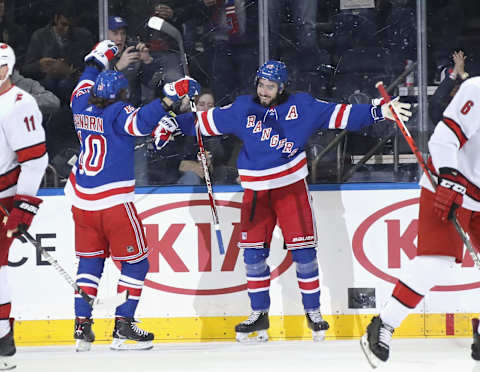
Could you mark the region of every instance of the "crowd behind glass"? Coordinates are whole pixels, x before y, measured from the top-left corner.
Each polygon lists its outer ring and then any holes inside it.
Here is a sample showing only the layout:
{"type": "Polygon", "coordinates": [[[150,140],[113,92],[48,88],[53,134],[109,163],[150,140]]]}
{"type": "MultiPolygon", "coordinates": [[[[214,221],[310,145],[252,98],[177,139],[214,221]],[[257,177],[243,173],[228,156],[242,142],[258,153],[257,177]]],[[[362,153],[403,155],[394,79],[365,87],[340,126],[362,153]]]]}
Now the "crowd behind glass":
{"type": "MultiPolygon", "coordinates": [[[[367,8],[350,8],[354,1],[332,0],[270,0],[268,11],[269,24],[268,53],[270,58],[284,60],[289,70],[289,91],[305,91],[322,100],[346,103],[368,103],[379,96],[374,86],[381,79],[392,95],[401,95],[403,100],[415,103],[418,97],[414,93],[417,53],[416,0],[372,0],[367,8]]],[[[198,110],[230,104],[238,95],[255,93],[254,76],[259,64],[259,16],[257,0],[110,0],[108,4],[109,26],[109,38],[124,37],[124,49],[112,65],[126,74],[130,84],[130,100],[137,106],[147,103],[159,95],[159,87],[182,76],[178,47],[172,39],[145,26],[149,16],[156,15],[165,19],[181,31],[190,64],[190,74],[201,83],[203,90],[197,101],[198,110]],[[130,57],[139,43],[144,43],[150,52],[130,57]]],[[[99,39],[99,14],[97,1],[0,0],[0,38],[13,47],[17,56],[16,72],[13,76],[14,83],[32,93],[38,101],[43,114],[50,163],[43,186],[63,186],[78,147],[69,106],[70,95],[83,68],[83,58],[99,39]]],[[[414,161],[407,161],[410,152],[393,123],[372,125],[361,132],[321,131],[312,136],[306,149],[310,168],[309,183],[417,181],[418,169],[414,161]],[[393,165],[393,153],[403,160],[393,165]]],[[[438,1],[428,1],[427,17],[429,108],[429,132],[433,131],[436,121],[460,82],[469,75],[476,74],[476,40],[466,26],[480,6],[474,1],[438,1]],[[456,65],[464,60],[464,71],[456,65]]],[[[198,185],[204,182],[201,166],[198,162],[195,138],[179,136],[163,150],[157,153],[148,145],[139,147],[135,154],[137,186],[154,185],[198,185]]],[[[233,136],[205,138],[214,184],[237,184],[236,157],[240,143],[233,136]]],[[[414,111],[409,127],[415,138],[418,129],[414,111]]]]}

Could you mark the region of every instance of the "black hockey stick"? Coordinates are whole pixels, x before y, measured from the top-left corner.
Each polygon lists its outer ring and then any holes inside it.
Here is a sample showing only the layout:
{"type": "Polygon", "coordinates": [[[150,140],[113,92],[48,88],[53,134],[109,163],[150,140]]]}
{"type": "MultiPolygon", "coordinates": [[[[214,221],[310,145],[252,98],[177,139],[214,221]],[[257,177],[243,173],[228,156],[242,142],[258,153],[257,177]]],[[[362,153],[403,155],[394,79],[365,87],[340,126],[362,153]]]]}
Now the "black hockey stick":
{"type": "MultiPolygon", "coordinates": [[[[413,138],[405,124],[400,118],[395,109],[391,104],[391,98],[387,92],[382,82],[378,82],[375,86],[385,100],[398,126],[404,137],[417,159],[417,160],[428,179],[434,189],[438,186],[429,171],[422,155],[416,145],[413,138]]],[[[461,226],[455,214],[456,213],[451,213],[450,219],[461,238],[474,262],[476,266],[480,269],[480,258],[473,246],[468,235],[461,226]]]]}
{"type": "MultiPolygon", "coordinates": [[[[209,199],[210,206],[220,254],[224,254],[225,252],[220,228],[220,224],[216,207],[216,203],[207,162],[206,154],[199,126],[197,123],[196,128],[196,135],[199,148],[199,152],[209,199]]],[[[180,53],[180,58],[183,70],[185,76],[189,76],[188,60],[184,48],[182,35],[178,29],[163,19],[158,17],[151,17],[148,22],[148,27],[155,30],[163,32],[173,38],[177,43],[180,53]]],[[[190,106],[195,121],[196,119],[196,108],[193,96],[190,100],[190,106]]]]}
{"type": "MultiPolygon", "coordinates": [[[[93,309],[116,307],[124,303],[128,300],[129,294],[128,290],[120,293],[115,296],[103,299],[91,297],[81,288],[78,285],[58,262],[55,258],[50,255],[41,245],[41,243],[34,238],[27,230],[23,230],[17,238],[23,243],[24,243],[28,240],[31,244],[35,246],[37,253],[44,257],[59,273],[80,295],[93,309]]],[[[4,215],[4,219],[9,216],[9,213],[3,205],[0,205],[0,212],[4,215]]],[[[0,228],[0,233],[5,233],[1,230],[0,228]]]]}

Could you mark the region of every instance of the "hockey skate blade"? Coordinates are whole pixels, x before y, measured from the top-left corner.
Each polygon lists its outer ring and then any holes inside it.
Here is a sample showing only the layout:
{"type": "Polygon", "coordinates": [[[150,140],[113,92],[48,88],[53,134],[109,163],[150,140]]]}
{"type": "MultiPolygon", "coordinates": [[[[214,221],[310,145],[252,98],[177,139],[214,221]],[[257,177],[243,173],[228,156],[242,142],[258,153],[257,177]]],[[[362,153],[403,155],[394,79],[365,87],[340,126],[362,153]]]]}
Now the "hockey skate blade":
{"type": "Polygon", "coordinates": [[[364,334],[361,338],[360,340],[360,344],[366,358],[369,363],[373,369],[376,369],[380,364],[385,363],[378,358],[377,358],[374,353],[370,350],[368,340],[368,334],[364,334]]]}
{"type": "Polygon", "coordinates": [[[128,300],[129,294],[128,290],[126,290],[114,296],[106,298],[97,298],[93,301],[92,306],[92,308],[98,309],[107,308],[109,309],[118,307],[124,303],[128,300]]]}
{"type": "Polygon", "coordinates": [[[325,340],[325,336],[326,330],[323,330],[319,331],[312,331],[312,338],[314,342],[321,342],[325,340]]]}
{"type": "Polygon", "coordinates": [[[268,341],[268,334],[266,330],[260,330],[262,331],[258,331],[247,333],[237,332],[236,335],[236,340],[241,343],[246,344],[252,343],[254,344],[266,342],[268,341]]]}
{"type": "Polygon", "coordinates": [[[159,31],[161,30],[164,23],[164,21],[162,18],[154,16],[149,19],[148,24],[147,24],[149,28],[159,31]]]}
{"type": "Polygon", "coordinates": [[[76,352],[85,352],[90,350],[91,348],[91,344],[93,343],[82,340],[76,340],[76,349],[75,347],[76,352]]]}
{"type": "Polygon", "coordinates": [[[135,341],[127,343],[128,339],[124,339],[114,338],[110,346],[110,349],[119,351],[130,350],[149,350],[153,348],[153,342],[151,341],[145,341],[137,342],[135,341]]]}
{"type": "Polygon", "coordinates": [[[13,359],[12,357],[4,357],[0,356],[0,371],[9,370],[16,368],[16,364],[13,359]]]}

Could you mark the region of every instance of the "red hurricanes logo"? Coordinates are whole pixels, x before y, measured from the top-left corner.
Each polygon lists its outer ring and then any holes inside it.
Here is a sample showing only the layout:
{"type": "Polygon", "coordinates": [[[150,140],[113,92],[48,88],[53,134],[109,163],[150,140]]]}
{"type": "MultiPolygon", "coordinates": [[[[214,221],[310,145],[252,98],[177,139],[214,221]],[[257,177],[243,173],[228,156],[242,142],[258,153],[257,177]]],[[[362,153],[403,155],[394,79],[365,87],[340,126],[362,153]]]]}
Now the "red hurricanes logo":
{"type": "MultiPolygon", "coordinates": [[[[144,225],[150,253],[149,258],[150,270],[144,285],[148,287],[166,292],[189,295],[214,295],[232,293],[246,290],[247,286],[243,266],[243,256],[237,245],[240,234],[240,227],[239,220],[241,203],[237,202],[217,200],[220,217],[222,217],[222,209],[228,208],[230,219],[225,218],[221,221],[222,235],[226,251],[224,256],[219,254],[215,236],[212,232],[210,208],[208,200],[189,200],[174,202],[154,207],[139,214],[144,225]],[[232,220],[231,215],[239,216],[232,220]]],[[[284,273],[292,264],[291,255],[282,250],[279,243],[279,247],[272,247],[271,254],[269,261],[272,267],[271,276],[272,280],[284,273]]]]}
{"type": "MultiPolygon", "coordinates": [[[[379,278],[388,282],[395,283],[397,279],[386,272],[395,269],[400,269],[402,262],[402,251],[407,257],[407,259],[413,259],[416,254],[416,243],[418,231],[418,220],[414,218],[406,222],[409,224],[405,226],[406,221],[397,214],[404,208],[412,208],[412,213],[415,209],[415,217],[418,212],[418,198],[415,198],[398,202],[377,211],[364,220],[356,230],[352,240],[352,246],[355,257],[360,264],[369,272],[379,278]],[[383,245],[380,250],[387,249],[386,266],[384,261],[385,255],[379,251],[379,244],[383,245]],[[386,246],[383,238],[386,234],[386,246]]],[[[453,291],[466,290],[480,288],[480,282],[476,281],[468,282],[464,280],[463,284],[457,284],[445,286],[436,286],[431,290],[438,291],[453,291]]],[[[474,266],[473,262],[467,251],[465,251],[462,267],[470,268],[474,266]]]]}

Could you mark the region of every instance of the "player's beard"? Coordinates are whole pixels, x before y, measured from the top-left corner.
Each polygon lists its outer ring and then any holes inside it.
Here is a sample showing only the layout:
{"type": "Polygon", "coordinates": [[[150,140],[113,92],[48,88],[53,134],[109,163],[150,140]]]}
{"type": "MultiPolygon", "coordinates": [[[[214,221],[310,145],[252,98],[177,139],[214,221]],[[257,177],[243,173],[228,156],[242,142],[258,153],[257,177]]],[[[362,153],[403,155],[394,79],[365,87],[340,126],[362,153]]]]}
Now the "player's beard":
{"type": "Polygon", "coordinates": [[[267,108],[272,106],[275,105],[276,101],[278,100],[278,96],[273,97],[262,97],[258,95],[257,94],[257,99],[258,101],[262,106],[267,107],[267,108]]]}

